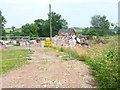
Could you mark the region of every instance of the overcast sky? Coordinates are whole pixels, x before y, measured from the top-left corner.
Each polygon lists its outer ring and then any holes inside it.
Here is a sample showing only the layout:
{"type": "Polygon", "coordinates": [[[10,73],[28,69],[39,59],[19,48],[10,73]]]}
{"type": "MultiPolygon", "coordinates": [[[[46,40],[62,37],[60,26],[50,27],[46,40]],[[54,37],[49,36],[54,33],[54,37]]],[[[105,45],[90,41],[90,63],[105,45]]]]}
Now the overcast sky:
{"type": "Polygon", "coordinates": [[[92,16],[97,14],[102,15],[106,15],[108,20],[111,22],[116,23],[118,22],[118,1],[120,0],[0,0],[0,9],[5,18],[6,18],[7,22],[5,26],[5,27],[9,27],[14,26],[18,28],[27,23],[32,23],[37,19],[47,19],[48,17],[47,15],[49,11],[49,3],[50,3],[52,7],[52,11],[53,11],[63,16],[61,17],[67,20],[69,28],[70,27],[89,27],[90,25],[91,18],[92,16]]]}

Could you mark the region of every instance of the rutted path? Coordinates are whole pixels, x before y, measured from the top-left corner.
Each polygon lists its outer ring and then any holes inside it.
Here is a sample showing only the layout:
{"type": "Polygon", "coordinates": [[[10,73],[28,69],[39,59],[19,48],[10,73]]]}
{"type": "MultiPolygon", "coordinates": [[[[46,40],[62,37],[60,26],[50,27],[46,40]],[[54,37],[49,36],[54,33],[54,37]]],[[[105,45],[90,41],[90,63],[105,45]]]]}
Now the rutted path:
{"type": "Polygon", "coordinates": [[[6,88],[92,88],[96,87],[96,84],[92,76],[90,71],[86,65],[83,62],[75,60],[69,60],[67,61],[63,60],[59,57],[59,53],[54,50],[53,50],[49,48],[38,48],[38,46],[32,46],[32,48],[34,51],[34,53],[32,55],[32,59],[30,63],[24,66],[19,69],[12,71],[2,77],[2,82],[3,86],[1,87],[6,88]]]}

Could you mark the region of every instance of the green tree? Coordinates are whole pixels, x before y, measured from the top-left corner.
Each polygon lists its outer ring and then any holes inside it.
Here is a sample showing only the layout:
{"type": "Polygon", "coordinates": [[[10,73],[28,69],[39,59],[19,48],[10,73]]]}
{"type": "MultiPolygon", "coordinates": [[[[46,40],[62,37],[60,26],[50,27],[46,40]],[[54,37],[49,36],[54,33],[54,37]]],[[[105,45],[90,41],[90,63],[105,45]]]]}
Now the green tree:
{"type": "MultiPolygon", "coordinates": [[[[65,29],[69,27],[67,25],[69,24],[66,22],[66,20],[62,18],[62,16],[54,12],[51,13],[51,17],[52,17],[52,35],[55,36],[58,32],[61,29],[65,29]]],[[[48,21],[50,21],[50,13],[48,15],[49,18],[48,21]]],[[[50,28],[49,29],[50,29],[50,28]]],[[[50,31],[50,30],[49,30],[50,31]]]]}
{"type": "Polygon", "coordinates": [[[12,36],[16,36],[14,32],[15,32],[15,27],[13,26],[11,27],[12,31],[11,29],[10,34],[12,36]]]}
{"type": "Polygon", "coordinates": [[[45,36],[43,34],[43,29],[45,22],[46,21],[42,19],[38,19],[33,22],[39,27],[38,34],[39,37],[45,36]]]}
{"type": "MultiPolygon", "coordinates": [[[[43,27],[43,36],[47,36],[46,37],[50,36],[50,25],[49,20],[46,20],[43,27]]],[[[52,31],[53,33],[53,30],[52,31]]]]}
{"type": "MultiPolygon", "coordinates": [[[[51,13],[52,21],[52,36],[55,36],[58,32],[59,30],[63,28],[64,29],[68,28],[67,24],[68,24],[65,19],[62,18],[61,15],[57,14],[54,12],[51,13]]],[[[47,37],[50,36],[50,12],[48,15],[48,19],[47,20],[39,19],[35,20],[34,23],[37,24],[38,28],[39,26],[38,34],[39,36],[43,36],[47,37]]]]}
{"type": "Polygon", "coordinates": [[[39,28],[36,24],[31,23],[33,24],[28,24],[28,23],[24,25],[23,24],[21,34],[22,36],[26,36],[37,37],[38,35],[37,30],[38,32],[39,28]]]}
{"type": "Polygon", "coordinates": [[[13,32],[15,31],[15,27],[13,25],[11,28],[13,32]]]}
{"type": "Polygon", "coordinates": [[[107,34],[109,30],[110,24],[110,23],[106,18],[106,16],[104,16],[96,15],[91,18],[91,23],[93,27],[93,28],[97,30],[97,33],[96,31],[97,35],[98,35],[102,36],[107,34]]]}
{"type": "Polygon", "coordinates": [[[5,19],[3,15],[2,17],[2,12],[0,10],[0,36],[4,36],[5,34],[4,25],[6,24],[6,20],[5,19]]]}

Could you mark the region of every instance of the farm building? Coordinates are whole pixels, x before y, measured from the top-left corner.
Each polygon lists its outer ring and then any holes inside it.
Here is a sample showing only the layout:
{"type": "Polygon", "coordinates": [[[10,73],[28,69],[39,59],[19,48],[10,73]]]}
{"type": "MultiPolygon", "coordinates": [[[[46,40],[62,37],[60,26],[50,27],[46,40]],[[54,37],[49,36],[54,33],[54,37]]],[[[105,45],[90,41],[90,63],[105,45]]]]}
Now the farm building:
{"type": "Polygon", "coordinates": [[[74,29],[70,28],[68,29],[60,29],[57,35],[54,37],[53,38],[54,45],[61,46],[67,46],[65,47],[71,46],[75,46],[76,40],[75,42],[76,33],[74,29]]]}
{"type": "Polygon", "coordinates": [[[68,28],[70,29],[60,29],[58,33],[58,36],[71,36],[76,35],[76,33],[74,29],[72,28],[68,28]]]}
{"type": "Polygon", "coordinates": [[[82,46],[80,45],[84,46],[84,45],[88,46],[88,41],[87,37],[83,37],[83,36],[80,38],[77,37],[76,34],[75,30],[72,28],[68,28],[70,29],[60,29],[57,35],[53,37],[53,44],[57,46],[61,46],[70,47],[75,47],[78,43],[79,45],[77,46],[82,46]]]}

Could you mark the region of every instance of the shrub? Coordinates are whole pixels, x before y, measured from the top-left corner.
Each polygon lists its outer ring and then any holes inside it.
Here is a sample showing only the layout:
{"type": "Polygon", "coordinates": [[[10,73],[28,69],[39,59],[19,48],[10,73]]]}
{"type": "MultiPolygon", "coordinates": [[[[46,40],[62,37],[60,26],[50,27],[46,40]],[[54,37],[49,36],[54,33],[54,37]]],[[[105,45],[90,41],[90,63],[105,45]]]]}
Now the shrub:
{"type": "Polygon", "coordinates": [[[95,48],[92,48],[92,50],[89,50],[89,52],[91,56],[92,57],[87,60],[86,59],[86,63],[90,66],[93,71],[93,74],[98,82],[98,83],[101,89],[102,88],[118,88],[118,80],[120,80],[119,76],[118,75],[118,56],[117,43],[113,43],[112,39],[111,42],[103,47],[97,47],[95,51],[95,48]]]}
{"type": "Polygon", "coordinates": [[[120,88],[119,83],[120,79],[119,75],[120,71],[118,68],[119,68],[118,62],[119,64],[118,48],[118,38],[115,36],[110,37],[110,35],[107,39],[109,41],[108,43],[101,46],[99,45],[92,46],[89,48],[73,48],[75,49],[71,48],[65,48],[61,47],[60,50],[60,51],[65,52],[74,58],[78,60],[85,60],[85,63],[91,68],[93,72],[93,76],[94,76],[96,81],[97,81],[99,86],[101,89],[102,90],[107,88],[111,89],[110,88],[114,90],[113,88],[120,88]]]}

